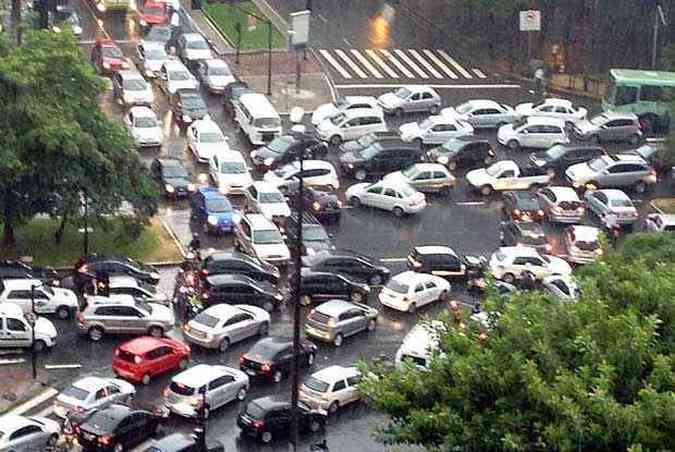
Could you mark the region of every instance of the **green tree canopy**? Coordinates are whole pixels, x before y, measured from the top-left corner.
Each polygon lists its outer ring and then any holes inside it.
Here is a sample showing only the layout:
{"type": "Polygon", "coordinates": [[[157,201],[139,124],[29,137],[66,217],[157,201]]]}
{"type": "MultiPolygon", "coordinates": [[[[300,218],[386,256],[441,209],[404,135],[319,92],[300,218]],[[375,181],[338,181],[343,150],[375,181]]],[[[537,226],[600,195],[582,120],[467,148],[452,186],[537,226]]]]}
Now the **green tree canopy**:
{"type": "Polygon", "coordinates": [[[479,340],[480,326],[469,321],[465,329],[458,329],[447,319],[448,332],[442,334],[441,352],[433,359],[429,372],[408,364],[391,371],[371,367],[372,374],[361,383],[365,395],[389,420],[377,431],[382,442],[417,444],[440,450],[594,450],[619,451],[640,447],[644,450],[671,450],[675,433],[675,360],[672,352],[675,323],[675,233],[632,238],[635,249],[627,243],[625,254],[611,254],[603,262],[585,267],[578,272],[583,296],[578,303],[561,302],[538,292],[514,295],[509,298],[490,296],[485,308],[494,313],[495,327],[489,331],[487,340],[479,340]],[[652,250],[651,245],[657,245],[668,250],[652,250]]]}

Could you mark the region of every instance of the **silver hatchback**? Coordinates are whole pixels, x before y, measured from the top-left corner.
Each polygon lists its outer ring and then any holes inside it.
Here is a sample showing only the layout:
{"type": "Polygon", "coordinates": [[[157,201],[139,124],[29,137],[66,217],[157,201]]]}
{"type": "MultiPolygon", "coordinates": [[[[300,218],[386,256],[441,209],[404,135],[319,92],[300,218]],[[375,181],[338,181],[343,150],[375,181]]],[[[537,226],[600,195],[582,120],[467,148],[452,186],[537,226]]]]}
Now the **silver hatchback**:
{"type": "Polygon", "coordinates": [[[581,140],[589,140],[596,143],[608,141],[628,141],[633,145],[637,145],[640,141],[643,135],[639,121],[637,116],[631,113],[614,113],[604,112],[590,119],[583,120],[575,124],[573,128],[573,132],[576,137],[581,140]]]}
{"type": "Polygon", "coordinates": [[[345,337],[364,331],[371,331],[375,330],[378,311],[366,305],[357,303],[352,303],[341,300],[330,300],[318,306],[311,311],[305,323],[305,331],[306,335],[326,342],[331,342],[337,347],[341,346],[345,337]]]}

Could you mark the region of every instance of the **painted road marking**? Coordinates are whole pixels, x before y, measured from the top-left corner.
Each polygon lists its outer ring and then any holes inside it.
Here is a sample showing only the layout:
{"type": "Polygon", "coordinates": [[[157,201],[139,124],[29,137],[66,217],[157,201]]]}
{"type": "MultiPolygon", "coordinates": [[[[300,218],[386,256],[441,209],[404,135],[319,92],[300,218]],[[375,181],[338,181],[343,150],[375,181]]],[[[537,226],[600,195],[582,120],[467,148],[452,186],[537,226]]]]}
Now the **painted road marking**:
{"type": "Polygon", "coordinates": [[[387,50],[383,49],[378,49],[383,55],[386,58],[400,70],[406,77],[411,78],[415,77],[413,73],[411,72],[397,59],[387,50]]]}
{"type": "MultiPolygon", "coordinates": [[[[428,86],[437,89],[520,89],[522,85],[516,84],[422,84],[406,83],[405,86],[428,86]]],[[[359,89],[382,88],[391,89],[400,87],[405,85],[400,83],[393,83],[391,84],[338,84],[334,85],[334,88],[341,89],[359,89]]]]}
{"type": "Polygon", "coordinates": [[[439,78],[440,79],[444,77],[426,60],[415,50],[413,49],[409,49],[408,52],[414,56],[435,78],[439,78]]]}
{"type": "Polygon", "coordinates": [[[429,77],[426,73],[421,70],[403,51],[404,50],[396,49],[395,48],[394,53],[395,53],[415,71],[421,78],[428,79],[429,77]]]}
{"type": "Polygon", "coordinates": [[[454,203],[457,205],[464,206],[474,206],[483,205],[486,203],[483,201],[476,201],[474,202],[458,202],[454,203]]]}
{"type": "Polygon", "coordinates": [[[360,61],[365,68],[377,78],[384,78],[382,74],[356,49],[351,49],[351,53],[360,61]]]}
{"type": "Polygon", "coordinates": [[[365,80],[369,76],[349,58],[343,50],[339,49],[335,49],[335,53],[360,77],[365,80]]]}
{"type": "Polygon", "coordinates": [[[422,51],[439,67],[451,78],[454,79],[458,79],[457,75],[448,68],[431,50],[425,49],[422,51]]]}
{"type": "Polygon", "coordinates": [[[439,54],[445,58],[461,75],[468,79],[469,79],[473,78],[469,72],[460,65],[449,55],[443,50],[438,50],[439,54]]]}
{"type": "Polygon", "coordinates": [[[73,369],[80,368],[83,366],[80,364],[56,364],[54,365],[44,365],[45,369],[51,370],[66,369],[73,369]]]}
{"type": "Polygon", "coordinates": [[[36,407],[57,395],[59,391],[53,388],[49,388],[44,391],[35,397],[20,405],[11,410],[8,414],[21,415],[36,407]]]}
{"type": "Polygon", "coordinates": [[[477,68],[472,68],[472,70],[479,78],[484,79],[488,77],[479,69],[477,68]]]}
{"type": "Polygon", "coordinates": [[[373,49],[365,49],[365,53],[379,65],[390,77],[394,78],[398,78],[398,75],[388,66],[385,63],[373,49]]]}
{"type": "Polygon", "coordinates": [[[344,77],[342,78],[350,79],[352,78],[350,74],[342,68],[342,66],[334,59],[330,53],[326,50],[321,49],[319,51],[321,54],[331,65],[335,69],[344,77]]]}

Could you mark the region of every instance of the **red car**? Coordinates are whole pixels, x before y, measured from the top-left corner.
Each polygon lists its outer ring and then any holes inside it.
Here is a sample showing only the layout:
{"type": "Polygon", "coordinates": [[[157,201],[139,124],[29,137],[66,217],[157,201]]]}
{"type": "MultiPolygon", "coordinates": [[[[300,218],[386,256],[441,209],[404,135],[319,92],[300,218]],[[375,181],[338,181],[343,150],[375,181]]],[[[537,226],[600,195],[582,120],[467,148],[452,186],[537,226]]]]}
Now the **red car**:
{"type": "Polygon", "coordinates": [[[154,25],[161,25],[169,23],[170,19],[170,7],[164,2],[153,0],[146,0],[140,9],[139,14],[139,23],[144,28],[148,28],[154,25]]]}
{"type": "Polygon", "coordinates": [[[120,49],[115,42],[109,39],[100,39],[96,41],[91,53],[91,62],[101,74],[112,74],[124,69],[128,69],[129,65],[120,49]]]}
{"type": "Polygon", "coordinates": [[[112,366],[114,373],[118,376],[134,382],[139,382],[147,385],[152,377],[174,370],[186,368],[191,354],[190,347],[180,342],[166,338],[156,338],[148,336],[143,336],[129,341],[116,348],[112,366]]]}

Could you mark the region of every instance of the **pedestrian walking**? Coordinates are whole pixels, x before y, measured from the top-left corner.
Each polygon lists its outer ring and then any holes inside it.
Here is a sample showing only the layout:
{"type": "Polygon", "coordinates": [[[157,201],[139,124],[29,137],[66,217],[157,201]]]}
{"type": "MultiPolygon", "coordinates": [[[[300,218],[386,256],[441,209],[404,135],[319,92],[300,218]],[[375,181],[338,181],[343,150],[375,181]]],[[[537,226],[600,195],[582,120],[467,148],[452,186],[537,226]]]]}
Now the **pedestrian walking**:
{"type": "Polygon", "coordinates": [[[544,68],[540,67],[535,70],[534,76],[535,80],[535,94],[545,96],[546,94],[545,86],[546,82],[545,77],[545,73],[544,68]]]}

